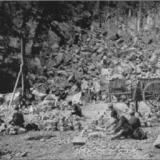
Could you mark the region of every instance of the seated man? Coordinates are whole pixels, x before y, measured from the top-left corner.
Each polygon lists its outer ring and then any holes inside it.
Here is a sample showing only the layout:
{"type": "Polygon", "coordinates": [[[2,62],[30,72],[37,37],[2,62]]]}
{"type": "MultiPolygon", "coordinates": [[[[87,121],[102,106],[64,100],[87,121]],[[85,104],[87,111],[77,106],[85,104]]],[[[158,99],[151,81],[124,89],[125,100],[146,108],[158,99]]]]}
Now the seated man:
{"type": "Polygon", "coordinates": [[[145,133],[141,127],[141,124],[139,118],[138,119],[135,115],[135,112],[134,111],[130,111],[130,116],[129,123],[132,127],[132,138],[141,140],[142,139],[146,139],[147,138],[147,134],[145,133]]]}
{"type": "Polygon", "coordinates": [[[78,115],[80,117],[84,116],[82,115],[82,111],[79,104],[74,104],[73,106],[73,110],[72,114],[78,115]]]}
{"type": "Polygon", "coordinates": [[[107,127],[108,129],[109,127],[114,125],[113,129],[111,130],[114,130],[110,133],[115,133],[115,135],[111,138],[112,140],[118,138],[123,137],[121,136],[126,137],[131,136],[132,130],[132,128],[127,119],[123,116],[119,116],[117,110],[116,112],[116,108],[115,110],[112,103],[111,105],[110,103],[109,108],[111,111],[111,117],[114,118],[114,122],[107,127]]]}
{"type": "Polygon", "coordinates": [[[12,125],[22,127],[24,127],[24,121],[25,123],[23,113],[20,111],[18,106],[16,106],[15,109],[15,111],[12,117],[12,119],[9,123],[12,125]]]}
{"type": "Polygon", "coordinates": [[[135,116],[135,112],[131,110],[129,113],[130,114],[129,123],[132,127],[133,131],[140,127],[141,127],[140,119],[139,118],[135,116]]]}
{"type": "Polygon", "coordinates": [[[110,128],[111,126],[114,127],[115,127],[115,126],[117,123],[117,119],[114,118],[114,114],[118,114],[116,110],[113,106],[113,104],[109,104],[108,108],[110,109],[111,113],[111,117],[115,119],[114,120],[110,125],[106,126],[106,129],[110,128]]]}
{"type": "Polygon", "coordinates": [[[128,138],[127,137],[132,135],[132,128],[127,119],[123,116],[120,116],[116,113],[118,112],[113,112],[112,115],[113,118],[115,118],[117,123],[113,131],[114,134],[115,132],[115,135],[110,139],[112,140],[122,137],[128,138]]]}

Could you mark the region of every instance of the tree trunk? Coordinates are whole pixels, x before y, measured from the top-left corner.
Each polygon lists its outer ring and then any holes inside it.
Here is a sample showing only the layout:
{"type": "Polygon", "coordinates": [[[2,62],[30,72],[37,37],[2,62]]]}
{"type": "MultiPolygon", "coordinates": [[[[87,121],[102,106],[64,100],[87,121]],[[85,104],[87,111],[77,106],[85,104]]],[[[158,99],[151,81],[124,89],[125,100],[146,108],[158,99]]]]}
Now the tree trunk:
{"type": "Polygon", "coordinates": [[[98,1],[100,0],[96,1],[94,9],[94,16],[97,15],[99,20],[99,26],[101,29],[102,25],[102,20],[100,8],[100,1],[98,1]]]}
{"type": "MultiPolygon", "coordinates": [[[[111,20],[109,18],[108,20],[108,32],[110,32],[110,24],[111,20]]],[[[109,4],[109,0],[108,1],[108,15],[110,15],[110,9],[109,4]]]]}
{"type": "Polygon", "coordinates": [[[141,4],[142,2],[140,0],[139,5],[138,17],[137,22],[137,31],[139,32],[141,28],[140,26],[141,24],[141,4]]]}
{"type": "Polygon", "coordinates": [[[129,8],[128,17],[129,18],[130,18],[132,14],[131,8],[130,10],[129,8]]]}
{"type": "Polygon", "coordinates": [[[24,69],[25,71],[24,66],[25,68],[24,64],[25,66],[24,61],[25,47],[25,40],[22,35],[21,40],[21,57],[22,71],[21,79],[22,91],[22,97],[26,96],[25,95],[25,76],[24,69]]]}
{"type": "Polygon", "coordinates": [[[101,11],[99,11],[99,26],[101,29],[102,25],[102,18],[101,11]]]}

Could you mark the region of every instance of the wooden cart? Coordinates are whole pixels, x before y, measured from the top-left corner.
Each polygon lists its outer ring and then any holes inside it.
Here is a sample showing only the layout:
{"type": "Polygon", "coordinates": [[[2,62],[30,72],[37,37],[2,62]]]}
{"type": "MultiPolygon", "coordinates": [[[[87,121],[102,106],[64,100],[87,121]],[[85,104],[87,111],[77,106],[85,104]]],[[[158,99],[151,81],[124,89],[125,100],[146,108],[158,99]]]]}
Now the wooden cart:
{"type": "Polygon", "coordinates": [[[117,79],[113,79],[109,81],[109,97],[111,102],[114,95],[118,100],[120,99],[122,95],[125,95],[126,97],[131,99],[132,95],[132,88],[131,86],[129,90],[127,87],[127,85],[125,79],[121,79],[115,78],[117,79]]]}
{"type": "Polygon", "coordinates": [[[109,92],[110,100],[112,100],[112,96],[120,97],[121,95],[125,95],[129,98],[130,98],[134,101],[144,101],[148,104],[154,106],[160,106],[160,78],[139,78],[137,83],[136,86],[132,86],[132,84],[130,85],[130,89],[127,89],[126,81],[123,79],[118,79],[110,80],[109,85],[109,92]]]}
{"type": "Polygon", "coordinates": [[[138,79],[138,82],[135,93],[138,92],[139,89],[139,94],[140,92],[142,96],[142,100],[146,102],[148,104],[154,106],[160,106],[160,78],[142,78],[138,79]]]}

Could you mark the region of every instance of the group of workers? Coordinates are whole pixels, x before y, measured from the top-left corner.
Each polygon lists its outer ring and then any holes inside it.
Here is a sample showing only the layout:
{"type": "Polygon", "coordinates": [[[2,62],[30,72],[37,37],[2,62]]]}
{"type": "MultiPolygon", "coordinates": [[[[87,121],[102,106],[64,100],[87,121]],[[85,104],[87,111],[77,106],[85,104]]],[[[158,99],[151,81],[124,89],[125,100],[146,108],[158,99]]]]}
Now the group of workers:
{"type": "Polygon", "coordinates": [[[122,137],[127,138],[142,139],[146,139],[147,137],[146,133],[145,133],[141,127],[140,119],[139,118],[135,116],[135,111],[131,110],[129,112],[130,117],[128,120],[124,115],[120,115],[116,109],[114,107],[112,103],[111,105],[110,103],[109,108],[111,111],[111,117],[115,120],[106,128],[108,129],[112,126],[111,134],[114,134],[111,139],[114,140],[114,139],[118,139],[122,137]]]}
{"type": "MultiPolygon", "coordinates": [[[[26,129],[26,131],[33,130],[39,130],[38,126],[37,125],[33,123],[25,124],[25,121],[24,116],[21,110],[20,106],[15,106],[13,116],[12,114],[12,118],[9,123],[10,125],[15,126],[26,129]]],[[[72,116],[73,114],[78,116],[81,117],[83,116],[82,111],[80,105],[76,104],[72,104],[72,102],[69,103],[69,104],[72,108],[72,116]]]]}
{"type": "MultiPolygon", "coordinates": [[[[113,134],[112,138],[111,138],[112,140],[121,138],[122,137],[128,138],[129,137],[137,139],[143,139],[147,138],[147,137],[146,133],[142,130],[140,120],[136,115],[135,117],[135,110],[130,110],[129,115],[131,116],[128,118],[123,115],[119,114],[119,113],[114,107],[112,103],[111,105],[110,103],[109,108],[111,112],[111,116],[114,120],[110,125],[106,126],[106,129],[111,129],[109,134],[113,134]]],[[[24,125],[25,122],[24,119],[23,113],[21,112],[19,107],[17,107],[16,106],[15,111],[10,122],[10,124],[14,126],[18,126],[24,128],[26,128],[26,130],[30,130],[33,129],[38,130],[38,126],[36,126],[33,124],[24,125]]],[[[80,106],[75,104],[73,105],[72,103],[68,105],[71,105],[73,110],[72,114],[75,114],[81,117],[83,116],[80,106]]]]}

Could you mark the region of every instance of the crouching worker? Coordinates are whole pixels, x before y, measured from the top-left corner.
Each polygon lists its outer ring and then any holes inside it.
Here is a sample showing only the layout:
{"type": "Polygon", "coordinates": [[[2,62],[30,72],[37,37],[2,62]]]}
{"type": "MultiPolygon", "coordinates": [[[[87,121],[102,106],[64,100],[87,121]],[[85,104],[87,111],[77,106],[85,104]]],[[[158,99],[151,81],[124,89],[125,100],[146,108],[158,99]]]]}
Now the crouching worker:
{"type": "MultiPolygon", "coordinates": [[[[112,127],[111,131],[112,129],[113,131],[113,129],[116,125],[118,122],[116,118],[114,118],[111,124],[110,122],[110,125],[106,126],[106,129],[108,129],[112,127]]],[[[113,119],[114,115],[114,114],[118,114],[114,107],[113,108],[113,104],[111,104],[107,107],[110,109],[111,113],[111,116],[113,119]]]]}
{"type": "Polygon", "coordinates": [[[111,140],[118,139],[122,137],[127,138],[131,136],[132,134],[132,128],[127,119],[123,116],[120,116],[116,113],[118,112],[113,112],[112,115],[112,117],[116,119],[117,124],[116,124],[114,129],[113,129],[112,133],[116,134],[112,136],[111,140]]]}
{"type": "Polygon", "coordinates": [[[135,116],[135,112],[132,110],[128,113],[130,114],[129,123],[132,127],[132,128],[134,132],[137,128],[141,127],[140,119],[139,118],[135,116]]]}
{"type": "Polygon", "coordinates": [[[110,139],[112,140],[117,139],[123,137],[127,138],[128,137],[132,135],[132,128],[128,121],[124,116],[120,116],[116,110],[114,108],[112,104],[109,107],[109,108],[111,111],[111,117],[114,118],[113,124],[112,122],[107,128],[111,127],[112,125],[113,127],[111,133],[112,134],[116,134],[110,139]]]}
{"type": "Polygon", "coordinates": [[[131,110],[129,113],[130,115],[129,123],[132,127],[132,138],[142,140],[142,139],[146,139],[147,138],[147,134],[145,133],[141,127],[141,124],[139,118],[138,119],[135,115],[135,112],[131,110]]]}

